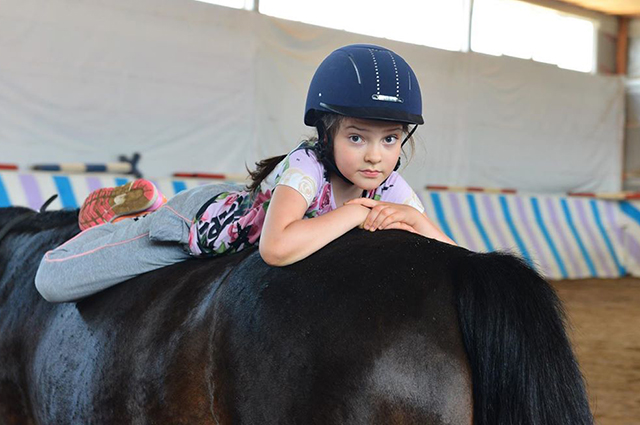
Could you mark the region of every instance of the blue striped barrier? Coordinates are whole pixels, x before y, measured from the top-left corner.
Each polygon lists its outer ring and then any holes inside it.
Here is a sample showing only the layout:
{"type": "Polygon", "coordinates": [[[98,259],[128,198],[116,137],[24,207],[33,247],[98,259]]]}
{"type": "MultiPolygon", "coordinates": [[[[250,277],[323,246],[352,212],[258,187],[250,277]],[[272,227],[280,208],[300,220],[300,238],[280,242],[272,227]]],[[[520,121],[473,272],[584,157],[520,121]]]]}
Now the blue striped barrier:
{"type": "MultiPolygon", "coordinates": [[[[34,172],[30,173],[0,172],[0,207],[11,206],[26,206],[37,210],[47,198],[54,194],[59,194],[58,198],[51,204],[50,209],[71,208],[78,208],[86,197],[93,191],[100,188],[125,184],[134,178],[111,175],[69,175],[34,172]]],[[[171,179],[151,179],[162,192],[169,198],[180,191],[206,184],[211,184],[212,180],[186,179],[179,180],[171,179]]],[[[215,183],[223,182],[219,180],[215,183]]]]}
{"type": "Polygon", "coordinates": [[[453,239],[461,245],[475,251],[505,250],[517,253],[547,277],[554,279],[569,279],[599,277],[607,278],[624,276],[628,273],[640,277],[640,202],[603,200],[589,198],[541,195],[440,192],[424,191],[425,207],[428,215],[453,239]]]}

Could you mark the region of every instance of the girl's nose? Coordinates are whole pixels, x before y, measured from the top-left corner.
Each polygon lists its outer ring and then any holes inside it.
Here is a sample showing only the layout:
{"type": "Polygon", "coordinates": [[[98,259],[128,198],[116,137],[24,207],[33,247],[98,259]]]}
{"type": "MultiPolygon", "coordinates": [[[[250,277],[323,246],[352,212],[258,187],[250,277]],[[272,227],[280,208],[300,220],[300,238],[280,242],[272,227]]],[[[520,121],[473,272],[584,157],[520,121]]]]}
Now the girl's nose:
{"type": "Polygon", "coordinates": [[[375,144],[371,143],[373,144],[369,144],[365,153],[365,161],[371,163],[377,163],[381,161],[382,157],[379,147],[375,144]]]}

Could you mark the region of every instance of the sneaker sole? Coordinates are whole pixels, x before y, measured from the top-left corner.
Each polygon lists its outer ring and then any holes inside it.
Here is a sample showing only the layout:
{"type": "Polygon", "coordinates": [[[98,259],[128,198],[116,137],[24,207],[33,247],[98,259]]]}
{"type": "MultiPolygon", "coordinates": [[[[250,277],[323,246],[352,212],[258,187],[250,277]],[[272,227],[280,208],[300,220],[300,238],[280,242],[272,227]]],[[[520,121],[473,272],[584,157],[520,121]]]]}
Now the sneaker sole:
{"type": "Polygon", "coordinates": [[[163,205],[168,201],[164,196],[159,196],[156,202],[151,206],[149,208],[137,213],[133,213],[117,216],[111,219],[111,223],[115,223],[122,220],[127,219],[139,217],[143,217],[159,209],[163,205]]]}
{"type": "Polygon", "coordinates": [[[116,216],[137,213],[146,210],[154,204],[158,196],[158,192],[152,185],[148,184],[145,181],[137,180],[124,185],[113,188],[109,198],[109,204],[116,216]]]}
{"type": "Polygon", "coordinates": [[[84,203],[80,213],[79,225],[82,230],[100,224],[110,222],[119,216],[133,214],[141,212],[152,206],[158,198],[158,192],[151,182],[144,180],[138,180],[113,188],[105,188],[94,191],[84,203]]]}

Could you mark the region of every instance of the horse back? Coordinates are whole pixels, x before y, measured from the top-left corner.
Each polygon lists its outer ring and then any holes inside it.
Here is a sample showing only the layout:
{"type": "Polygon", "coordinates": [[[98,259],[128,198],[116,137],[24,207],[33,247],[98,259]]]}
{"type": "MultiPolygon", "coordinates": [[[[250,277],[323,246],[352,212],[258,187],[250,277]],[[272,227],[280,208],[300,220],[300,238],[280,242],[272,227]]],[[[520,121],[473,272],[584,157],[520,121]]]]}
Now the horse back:
{"type": "Polygon", "coordinates": [[[356,230],[305,260],[285,268],[265,268],[257,255],[248,258],[239,272],[233,274],[217,300],[216,313],[219,317],[214,342],[216,349],[213,357],[214,405],[223,423],[334,424],[471,424],[472,397],[470,373],[459,330],[447,260],[451,250],[436,242],[399,232],[374,235],[356,230]],[[407,249],[392,249],[399,236],[407,236],[401,240],[415,245],[415,255],[406,256],[407,249]]]}
{"type": "Polygon", "coordinates": [[[211,309],[213,298],[233,266],[242,260],[241,255],[216,261],[202,262],[189,261],[135,278],[75,304],[58,305],[32,356],[33,378],[29,384],[34,390],[39,423],[128,423],[167,423],[202,424],[215,423],[211,414],[210,364],[215,317],[211,309]]]}
{"type": "Polygon", "coordinates": [[[21,407],[11,409],[0,399],[1,419],[22,418],[17,423],[59,423],[364,424],[471,423],[471,379],[457,321],[447,261],[450,251],[434,241],[392,231],[374,235],[355,231],[305,260],[285,268],[268,267],[254,250],[214,260],[189,261],[148,273],[76,303],[50,304],[40,298],[33,285],[36,263],[27,264],[21,288],[23,302],[18,310],[10,306],[12,320],[1,319],[0,354],[10,361],[0,366],[0,396],[20,388],[21,407]],[[415,246],[416,255],[406,256],[407,250],[392,250],[398,235],[415,246]]]}

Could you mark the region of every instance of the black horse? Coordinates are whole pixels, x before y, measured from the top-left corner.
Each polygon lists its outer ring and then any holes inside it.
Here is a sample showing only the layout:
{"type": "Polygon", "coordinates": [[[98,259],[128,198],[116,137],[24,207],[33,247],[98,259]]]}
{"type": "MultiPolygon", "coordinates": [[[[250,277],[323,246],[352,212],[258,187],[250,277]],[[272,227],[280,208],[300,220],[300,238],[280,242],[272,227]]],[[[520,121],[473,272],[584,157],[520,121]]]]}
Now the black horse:
{"type": "MultiPolygon", "coordinates": [[[[301,262],[282,268],[267,267],[255,249],[218,259],[189,261],[149,273],[76,303],[50,304],[40,297],[34,286],[34,275],[43,253],[78,233],[75,211],[38,213],[11,227],[0,241],[0,424],[432,424],[543,425],[592,424],[584,383],[566,335],[561,306],[551,286],[517,258],[502,253],[480,254],[401,231],[368,232],[355,230],[301,262]]],[[[22,208],[0,209],[0,229],[19,215],[28,211],[22,208]]]]}

